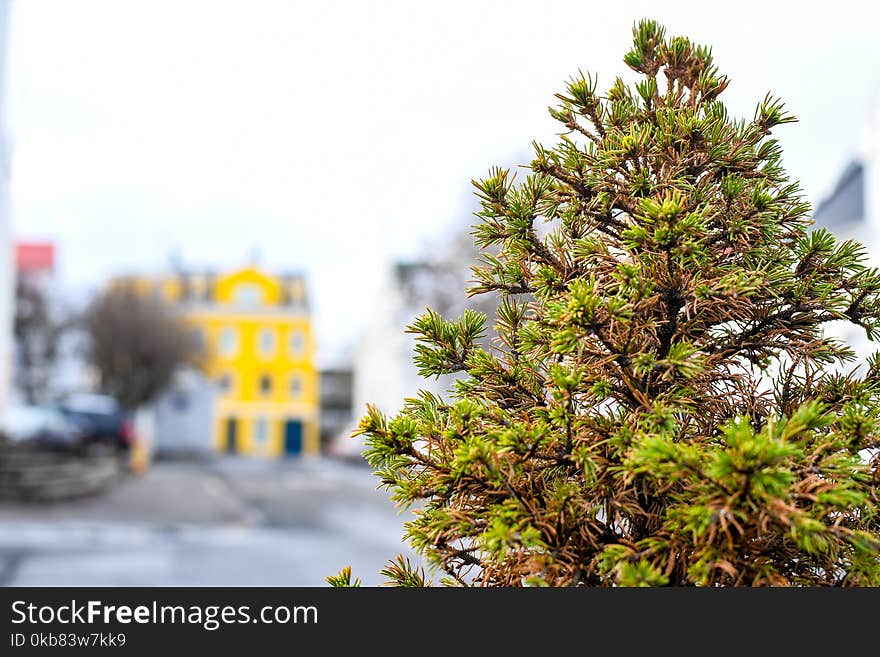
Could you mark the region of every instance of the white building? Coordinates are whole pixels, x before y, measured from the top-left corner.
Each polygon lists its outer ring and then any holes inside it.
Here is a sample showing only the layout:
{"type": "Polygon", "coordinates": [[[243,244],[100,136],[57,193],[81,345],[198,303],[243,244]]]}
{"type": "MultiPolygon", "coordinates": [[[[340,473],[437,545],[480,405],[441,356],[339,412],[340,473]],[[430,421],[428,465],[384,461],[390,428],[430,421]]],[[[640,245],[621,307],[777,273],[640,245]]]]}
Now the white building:
{"type": "Polygon", "coordinates": [[[417,396],[422,389],[444,397],[455,379],[451,375],[427,379],[420,376],[413,360],[416,344],[415,336],[406,332],[406,328],[429,306],[447,318],[457,316],[464,304],[464,278],[456,275],[446,267],[420,262],[396,262],[387,269],[380,291],[376,296],[365,332],[359,341],[352,358],[352,385],[351,406],[353,417],[350,425],[329,439],[329,453],[354,458],[363,451],[363,441],[350,435],[366,412],[366,404],[372,404],[385,414],[395,414],[401,410],[405,399],[417,396]]]}
{"type": "Polygon", "coordinates": [[[814,216],[817,227],[827,227],[841,238],[854,238],[868,246],[872,264],[880,266],[880,250],[872,248],[874,244],[880,246],[880,98],[870,112],[853,158],[841,173],[833,190],[816,206],[814,216]]]}
{"type": "Polygon", "coordinates": [[[216,451],[211,432],[205,430],[213,423],[218,388],[201,373],[195,370],[185,369],[176,373],[167,389],[153,404],[139,412],[140,425],[135,431],[150,444],[150,450],[156,455],[166,457],[205,457],[213,455],[216,451]]]}
{"type": "MultiPolygon", "coordinates": [[[[841,239],[854,239],[864,244],[867,250],[869,265],[880,268],[880,96],[878,96],[868,114],[857,149],[852,159],[841,173],[833,190],[816,206],[814,214],[815,228],[826,227],[841,239]]],[[[869,343],[862,328],[848,323],[837,322],[831,329],[833,333],[848,342],[862,358],[880,348],[880,343],[869,343]]]]}
{"type": "Polygon", "coordinates": [[[10,173],[10,141],[7,131],[7,110],[6,105],[8,44],[10,31],[11,0],[0,0],[0,410],[6,405],[9,398],[11,383],[11,368],[13,348],[12,332],[13,316],[13,275],[11,234],[10,173]]]}
{"type": "MultiPolygon", "coordinates": [[[[358,455],[363,449],[361,441],[351,438],[350,434],[366,411],[367,404],[372,404],[385,414],[395,414],[402,409],[405,399],[416,397],[422,389],[448,400],[456,377],[452,375],[425,378],[420,375],[413,359],[417,343],[415,335],[406,332],[406,328],[429,307],[447,320],[457,318],[466,307],[483,313],[488,316],[487,329],[491,336],[496,304],[495,295],[483,295],[468,299],[466,293],[471,277],[470,267],[476,260],[476,250],[469,235],[463,233],[447,245],[441,246],[437,261],[398,262],[388,267],[380,293],[376,296],[366,330],[353,355],[352,413],[354,417],[351,425],[330,440],[330,452],[350,456],[358,455]]],[[[482,342],[487,345],[488,336],[482,342]]]]}
{"type": "Polygon", "coordinates": [[[385,414],[396,413],[401,409],[405,398],[415,396],[421,388],[440,394],[451,385],[452,377],[423,379],[413,363],[416,337],[404,331],[425,309],[428,304],[434,306],[430,289],[435,285],[436,275],[431,266],[420,263],[396,263],[388,271],[380,293],[376,298],[366,332],[357,348],[354,359],[353,392],[353,409],[357,420],[362,416],[368,403],[375,405],[385,414]]]}

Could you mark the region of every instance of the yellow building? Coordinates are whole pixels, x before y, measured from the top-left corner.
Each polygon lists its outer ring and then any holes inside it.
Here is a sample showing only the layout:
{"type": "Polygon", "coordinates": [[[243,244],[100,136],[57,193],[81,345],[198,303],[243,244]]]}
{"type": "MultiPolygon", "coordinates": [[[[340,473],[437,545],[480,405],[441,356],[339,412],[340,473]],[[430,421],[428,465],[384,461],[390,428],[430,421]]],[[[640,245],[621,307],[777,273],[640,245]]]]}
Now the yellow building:
{"type": "Polygon", "coordinates": [[[301,276],[270,276],[252,267],[224,275],[182,274],[152,280],[136,279],[137,285],[161,296],[178,307],[207,356],[204,370],[218,388],[212,429],[214,448],[220,452],[274,457],[290,454],[316,454],[319,450],[319,400],[318,375],[315,365],[315,345],[304,282],[301,276]]]}

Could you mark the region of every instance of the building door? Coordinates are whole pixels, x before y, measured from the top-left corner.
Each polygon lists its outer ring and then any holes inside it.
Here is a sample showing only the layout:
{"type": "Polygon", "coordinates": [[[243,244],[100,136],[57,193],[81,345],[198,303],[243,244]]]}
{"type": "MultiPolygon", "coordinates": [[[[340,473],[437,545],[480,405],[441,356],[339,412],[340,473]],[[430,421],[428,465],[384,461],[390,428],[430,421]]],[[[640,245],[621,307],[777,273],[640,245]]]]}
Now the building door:
{"type": "Polygon", "coordinates": [[[302,435],[303,431],[302,422],[298,420],[286,420],[284,434],[284,450],[285,454],[299,454],[302,450],[302,435]]]}
{"type": "Polygon", "coordinates": [[[225,447],[224,451],[229,454],[233,454],[237,453],[237,427],[238,425],[237,418],[231,417],[225,421],[225,447]]]}

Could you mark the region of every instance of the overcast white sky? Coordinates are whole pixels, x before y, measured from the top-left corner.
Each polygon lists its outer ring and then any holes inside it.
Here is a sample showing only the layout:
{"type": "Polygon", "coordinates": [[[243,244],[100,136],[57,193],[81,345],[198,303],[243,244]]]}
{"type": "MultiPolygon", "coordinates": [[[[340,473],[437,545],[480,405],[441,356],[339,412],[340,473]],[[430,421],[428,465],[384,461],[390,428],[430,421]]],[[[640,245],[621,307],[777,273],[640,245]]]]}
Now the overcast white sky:
{"type": "Polygon", "coordinates": [[[629,46],[631,23],[644,15],[662,20],[670,31],[713,45],[717,63],[734,81],[723,97],[736,114],[749,114],[768,90],[782,96],[801,122],[780,129],[789,171],[802,182],[811,200],[821,198],[856,147],[861,125],[880,82],[880,41],[874,4],[836,0],[821,11],[804,2],[607,2],[446,0],[432,4],[408,1],[184,0],[16,0],[13,4],[8,98],[13,142],[13,228],[19,238],[53,238],[60,248],[62,282],[72,290],[93,288],[115,272],[161,270],[175,250],[190,267],[232,268],[246,263],[258,252],[265,267],[302,270],[309,275],[323,360],[328,360],[359,335],[383,270],[391,258],[415,254],[469,218],[471,178],[482,175],[493,163],[525,162],[532,138],[550,144],[557,128],[545,111],[566,78],[579,68],[598,72],[603,88],[626,70],[620,59],[629,46]]]}

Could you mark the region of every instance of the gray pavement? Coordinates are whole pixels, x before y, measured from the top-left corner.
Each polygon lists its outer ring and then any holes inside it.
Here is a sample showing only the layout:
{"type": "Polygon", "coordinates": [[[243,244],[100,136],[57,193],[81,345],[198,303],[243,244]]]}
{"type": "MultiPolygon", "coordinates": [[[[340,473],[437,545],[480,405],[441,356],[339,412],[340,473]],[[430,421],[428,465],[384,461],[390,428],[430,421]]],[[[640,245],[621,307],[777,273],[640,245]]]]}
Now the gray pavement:
{"type": "Polygon", "coordinates": [[[400,552],[413,557],[401,540],[406,514],[400,515],[383,492],[374,490],[378,479],[363,467],[325,460],[261,461],[228,458],[202,463],[156,462],[145,475],[128,477],[117,487],[101,496],[49,505],[0,503],[0,585],[39,586],[162,586],[171,585],[194,586],[323,586],[326,576],[349,564],[365,584],[381,584],[380,568],[400,552]]]}

